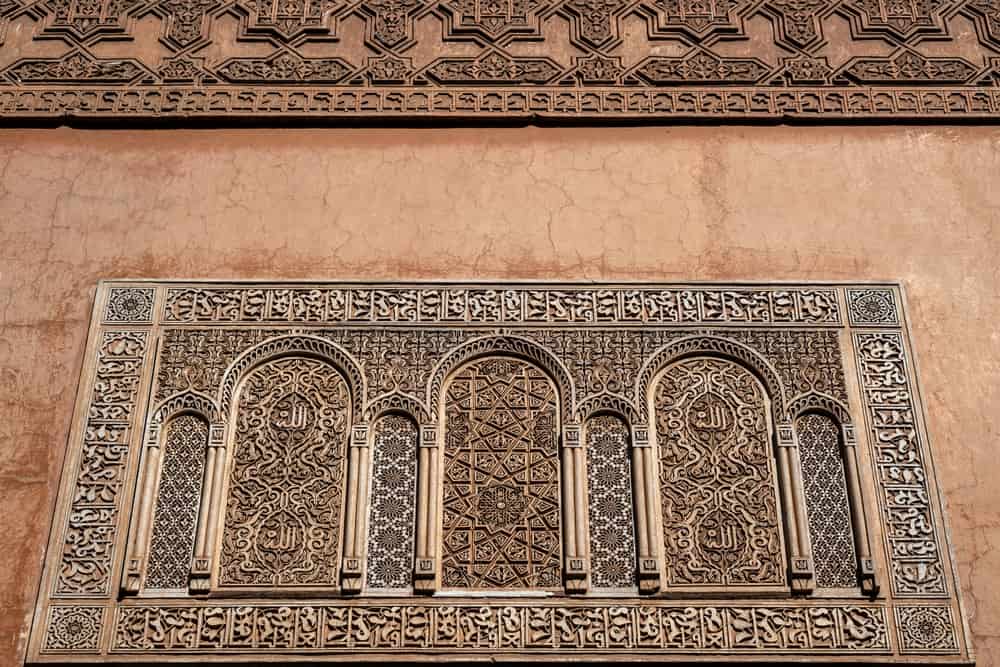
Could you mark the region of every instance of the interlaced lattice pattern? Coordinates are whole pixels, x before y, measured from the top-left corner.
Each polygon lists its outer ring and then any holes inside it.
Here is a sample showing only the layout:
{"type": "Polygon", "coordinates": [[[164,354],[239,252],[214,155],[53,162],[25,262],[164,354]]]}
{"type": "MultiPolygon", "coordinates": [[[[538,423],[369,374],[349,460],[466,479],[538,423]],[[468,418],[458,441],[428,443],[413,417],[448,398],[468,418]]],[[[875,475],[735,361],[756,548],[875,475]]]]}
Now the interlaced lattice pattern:
{"type": "Polygon", "coordinates": [[[560,491],[555,390],[550,380],[537,368],[526,362],[508,358],[490,358],[469,364],[454,377],[446,393],[447,416],[444,488],[442,583],[445,588],[554,589],[561,587],[560,491]]]}
{"type": "Polygon", "coordinates": [[[150,544],[149,560],[145,584],[150,589],[187,589],[203,482],[208,432],[208,424],[202,419],[193,415],[181,415],[168,422],[162,454],[163,458],[150,544]]]}
{"type": "Polygon", "coordinates": [[[367,587],[375,589],[406,589],[412,586],[416,496],[416,472],[418,433],[416,425],[407,417],[390,415],[380,419],[375,426],[372,459],[372,479],[367,562],[367,587]]]}
{"type": "Polygon", "coordinates": [[[852,531],[849,502],[845,479],[844,464],[840,445],[839,430],[835,422],[825,415],[809,414],[799,418],[796,423],[810,536],[815,564],[816,585],[822,588],[853,587],[857,585],[855,546],[852,531]]]}
{"type": "Polygon", "coordinates": [[[631,588],[636,586],[636,565],[631,468],[628,427],[621,418],[611,415],[599,415],[587,421],[587,435],[588,515],[589,519],[591,560],[591,586],[597,589],[631,588]]]}

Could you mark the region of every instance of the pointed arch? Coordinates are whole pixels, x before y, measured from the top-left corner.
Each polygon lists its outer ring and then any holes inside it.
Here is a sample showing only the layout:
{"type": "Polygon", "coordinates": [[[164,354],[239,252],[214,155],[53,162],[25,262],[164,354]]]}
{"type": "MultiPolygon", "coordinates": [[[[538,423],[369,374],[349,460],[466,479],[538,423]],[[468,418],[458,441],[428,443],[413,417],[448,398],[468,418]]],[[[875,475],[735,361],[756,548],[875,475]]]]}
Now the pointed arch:
{"type": "Polygon", "coordinates": [[[639,402],[640,415],[645,422],[650,416],[648,412],[649,399],[652,383],[662,370],[672,363],[691,356],[716,356],[737,361],[755,375],[763,385],[771,402],[773,416],[777,422],[786,415],[786,393],[779,375],[772,365],[755,350],[739,342],[713,335],[695,335],[685,337],[663,346],[651,355],[641,368],[636,380],[636,395],[639,402]]]}
{"type": "Polygon", "coordinates": [[[583,423],[600,413],[614,413],[631,425],[638,423],[639,413],[632,401],[623,396],[609,392],[601,392],[596,394],[592,394],[579,401],[576,410],[576,421],[583,423]]]}
{"type": "Polygon", "coordinates": [[[482,357],[496,355],[507,355],[529,361],[544,370],[556,385],[562,419],[568,419],[574,414],[575,398],[575,389],[572,377],[565,365],[558,357],[545,347],[531,340],[514,335],[505,334],[485,336],[468,341],[454,348],[437,363],[428,382],[426,404],[433,414],[440,402],[446,381],[455,370],[469,362],[482,357]]]}
{"type": "Polygon", "coordinates": [[[852,423],[849,411],[845,405],[835,398],[824,393],[811,391],[797,396],[789,402],[787,412],[792,421],[796,420],[805,413],[812,412],[818,412],[825,413],[836,420],[839,426],[848,425],[852,423]]]}
{"type": "Polygon", "coordinates": [[[278,357],[291,356],[300,356],[317,358],[331,364],[343,374],[350,390],[352,410],[352,414],[358,417],[364,414],[363,408],[366,395],[366,381],[360,365],[350,353],[338,345],[325,339],[306,335],[288,335],[272,338],[255,345],[238,356],[227,368],[220,386],[218,402],[221,414],[228,418],[230,414],[236,390],[242,379],[260,365],[278,357]]]}
{"type": "Polygon", "coordinates": [[[425,424],[432,421],[430,410],[424,405],[423,401],[412,395],[397,391],[393,391],[375,398],[368,402],[365,411],[365,422],[372,424],[384,414],[396,412],[406,414],[418,424],[425,424]]]}

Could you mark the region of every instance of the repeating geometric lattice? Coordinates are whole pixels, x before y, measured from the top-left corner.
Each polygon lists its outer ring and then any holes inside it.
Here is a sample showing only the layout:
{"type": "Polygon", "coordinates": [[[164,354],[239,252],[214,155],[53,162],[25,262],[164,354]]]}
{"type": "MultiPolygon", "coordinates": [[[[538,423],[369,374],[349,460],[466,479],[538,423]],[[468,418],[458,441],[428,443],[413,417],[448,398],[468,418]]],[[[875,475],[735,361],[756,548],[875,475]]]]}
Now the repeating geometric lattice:
{"type": "Polygon", "coordinates": [[[240,393],[221,554],[220,577],[221,585],[334,585],[338,569],[346,446],[349,429],[350,392],[341,374],[327,363],[312,358],[284,358],[264,364],[249,375],[240,393]]]}
{"type": "Polygon", "coordinates": [[[667,562],[667,586],[783,585],[787,582],[776,492],[775,469],[771,453],[765,393],[757,379],[746,369],[730,361],[712,358],[691,358],[669,366],[661,378],[655,392],[656,427],[659,446],[663,528],[667,562]]]}
{"type": "Polygon", "coordinates": [[[396,415],[382,417],[375,425],[372,459],[372,475],[367,562],[367,587],[375,589],[408,589],[412,584],[416,496],[416,472],[418,433],[416,425],[408,418],[396,415]]]}
{"type": "Polygon", "coordinates": [[[632,588],[636,586],[636,559],[628,425],[621,419],[612,415],[598,415],[587,422],[587,438],[588,512],[590,527],[591,584],[594,589],[632,588]]]}
{"type": "Polygon", "coordinates": [[[162,454],[163,458],[152,531],[145,587],[149,589],[186,590],[191,567],[201,498],[208,438],[208,424],[202,419],[193,415],[180,415],[168,423],[162,454]]]}
{"type": "Polygon", "coordinates": [[[442,584],[445,588],[556,589],[561,587],[561,556],[559,462],[557,438],[557,400],[553,384],[542,371],[525,361],[496,357],[475,362],[458,373],[449,385],[446,397],[446,433],[443,517],[442,584]]]}
{"type": "Polygon", "coordinates": [[[815,565],[816,586],[823,588],[852,587],[857,585],[857,570],[848,496],[838,428],[835,422],[823,415],[811,414],[799,418],[796,423],[809,528],[815,565]]]}

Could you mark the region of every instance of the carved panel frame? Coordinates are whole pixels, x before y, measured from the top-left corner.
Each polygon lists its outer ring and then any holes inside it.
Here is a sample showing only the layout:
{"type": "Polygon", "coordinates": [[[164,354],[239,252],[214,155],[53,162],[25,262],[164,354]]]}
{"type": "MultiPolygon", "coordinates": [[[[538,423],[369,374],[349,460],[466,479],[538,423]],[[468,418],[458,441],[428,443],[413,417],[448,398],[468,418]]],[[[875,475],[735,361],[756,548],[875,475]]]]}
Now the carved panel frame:
{"type": "MultiPolygon", "coordinates": [[[[900,284],[449,284],[212,283],[183,281],[113,281],[100,283],[28,653],[29,663],[243,660],[374,661],[379,660],[572,658],[677,661],[706,658],[762,661],[881,662],[972,663],[972,653],[933,466],[900,284]],[[798,571],[792,551],[792,589],[759,597],[678,595],[663,588],[656,506],[647,503],[655,477],[647,402],[650,382],[668,360],[702,354],[734,359],[760,356],[771,395],[777,455],[798,462],[793,419],[811,410],[832,415],[841,427],[859,570],[859,588],[828,594],[812,593],[810,564],[798,571]],[[142,592],[151,473],[160,430],[174,414],[199,413],[209,424],[209,450],[225,451],[234,379],[261,360],[286,352],[332,356],[353,390],[341,588],[295,595],[279,589],[236,598],[212,588],[213,554],[195,549],[189,594],[142,592]],[[443,431],[438,416],[441,389],[449,370],[493,352],[542,364],[559,385],[563,470],[580,470],[579,500],[566,507],[586,533],[586,461],[580,426],[593,414],[616,413],[629,425],[639,592],[589,590],[589,542],[577,540],[579,566],[566,560],[566,594],[528,599],[495,592],[439,595],[436,524],[440,502],[434,500],[443,431]],[[405,414],[419,426],[414,594],[389,596],[362,591],[368,509],[370,427],[381,414],[405,414]]],[[[200,508],[200,525],[222,500],[206,492],[200,508]]]]}

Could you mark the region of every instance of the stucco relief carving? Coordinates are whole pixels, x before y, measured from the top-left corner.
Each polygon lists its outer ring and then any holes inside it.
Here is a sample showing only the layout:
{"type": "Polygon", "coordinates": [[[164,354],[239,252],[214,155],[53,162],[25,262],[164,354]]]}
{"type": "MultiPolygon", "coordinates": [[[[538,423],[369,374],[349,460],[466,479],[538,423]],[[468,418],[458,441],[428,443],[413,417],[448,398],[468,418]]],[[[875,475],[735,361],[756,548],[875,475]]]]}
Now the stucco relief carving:
{"type": "Polygon", "coordinates": [[[445,399],[446,425],[445,431],[442,536],[442,587],[464,589],[552,589],[561,585],[561,552],[559,463],[555,389],[550,379],[537,367],[508,357],[490,357],[467,366],[450,381],[445,399]]]}
{"type": "Polygon", "coordinates": [[[707,650],[767,661],[788,654],[891,661],[901,656],[960,662],[968,655],[910,355],[896,286],[250,285],[194,285],[130,281],[102,286],[54,532],[30,654],[32,663],[61,658],[199,660],[220,652],[237,661],[289,656],[403,660],[430,649],[439,657],[620,657],[676,661],[707,650]]]}
{"type": "MultiPolygon", "coordinates": [[[[764,119],[995,119],[1000,113],[1000,13],[994,0],[411,0],[0,0],[0,39],[16,21],[32,48],[8,39],[0,75],[0,116],[15,121],[95,117],[113,120],[206,117],[222,122],[243,117],[294,117],[303,121],[360,118],[481,118],[622,119],[656,122],[671,118],[764,119]]],[[[305,308],[325,308],[320,290],[309,290],[305,308]]]]}
{"type": "Polygon", "coordinates": [[[708,357],[690,359],[669,366],[657,382],[653,403],[659,452],[663,534],[667,567],[667,588],[697,586],[714,588],[754,585],[784,585],[786,581],[784,546],[781,532],[774,458],[770,446],[766,397],[762,385],[748,370],[732,362],[708,357]]]}
{"type": "Polygon", "coordinates": [[[347,384],[341,374],[327,362],[292,356],[269,362],[251,372],[240,391],[234,422],[233,464],[230,472],[219,571],[220,586],[330,586],[336,583],[342,525],[346,449],[350,420],[350,400],[347,384]]]}

